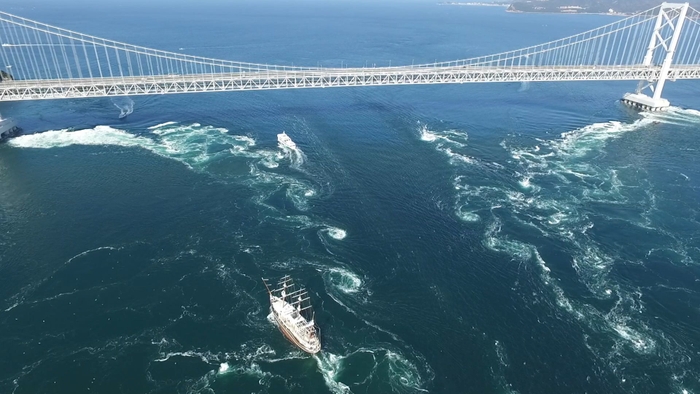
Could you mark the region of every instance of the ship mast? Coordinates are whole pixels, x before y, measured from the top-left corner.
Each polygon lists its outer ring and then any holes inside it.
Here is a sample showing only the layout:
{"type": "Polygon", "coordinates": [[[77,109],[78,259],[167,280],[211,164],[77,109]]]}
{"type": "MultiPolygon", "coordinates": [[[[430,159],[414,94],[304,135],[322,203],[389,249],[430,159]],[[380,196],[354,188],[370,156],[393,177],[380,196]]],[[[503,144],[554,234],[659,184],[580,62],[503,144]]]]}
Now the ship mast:
{"type": "Polygon", "coordinates": [[[272,291],[271,291],[269,286],[267,282],[269,280],[265,278],[262,278],[262,280],[266,289],[267,290],[269,295],[272,295],[272,291]]]}
{"type": "MultiPolygon", "coordinates": [[[[294,289],[297,287],[293,282],[292,278],[288,275],[284,275],[278,282],[278,288],[272,290],[269,286],[268,279],[262,278],[263,282],[268,292],[271,296],[274,295],[289,303],[293,308],[300,312],[311,309],[312,305],[306,302],[311,301],[305,288],[294,289]],[[287,294],[287,289],[293,290],[287,294]]],[[[312,310],[312,314],[311,323],[313,321],[315,314],[312,310]]]]}
{"type": "Polygon", "coordinates": [[[305,289],[301,289],[294,291],[286,295],[287,299],[289,297],[294,297],[301,293],[304,293],[305,295],[305,289]]]}

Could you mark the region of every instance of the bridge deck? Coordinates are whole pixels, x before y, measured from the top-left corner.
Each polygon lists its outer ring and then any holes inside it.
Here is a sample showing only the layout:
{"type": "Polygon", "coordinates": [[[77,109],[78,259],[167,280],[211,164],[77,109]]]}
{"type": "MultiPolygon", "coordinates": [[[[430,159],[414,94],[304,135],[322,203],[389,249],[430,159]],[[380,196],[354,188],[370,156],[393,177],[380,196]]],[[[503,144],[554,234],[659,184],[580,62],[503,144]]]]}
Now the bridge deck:
{"type": "MultiPolygon", "coordinates": [[[[132,95],[165,94],[196,92],[341,87],[463,83],[545,81],[657,80],[662,67],[634,66],[534,67],[530,66],[501,68],[469,66],[445,67],[339,68],[292,71],[274,71],[183,75],[175,74],[150,76],[39,80],[17,80],[0,82],[0,101],[7,101],[132,95]]],[[[674,66],[669,73],[669,79],[700,79],[700,69],[696,66],[674,66]]]]}

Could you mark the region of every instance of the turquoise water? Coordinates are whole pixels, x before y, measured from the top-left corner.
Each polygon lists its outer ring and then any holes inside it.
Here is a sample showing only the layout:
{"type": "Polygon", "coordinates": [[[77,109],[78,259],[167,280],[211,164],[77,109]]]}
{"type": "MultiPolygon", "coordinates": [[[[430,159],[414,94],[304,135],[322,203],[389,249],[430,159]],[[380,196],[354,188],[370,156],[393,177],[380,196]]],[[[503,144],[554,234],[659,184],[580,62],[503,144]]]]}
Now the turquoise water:
{"type": "MultiPolygon", "coordinates": [[[[313,393],[570,393],[574,392],[699,393],[700,257],[698,130],[700,119],[697,82],[668,83],[665,95],[675,106],[664,114],[638,114],[617,101],[634,83],[483,84],[225,93],[14,103],[0,105],[0,114],[18,119],[26,134],[0,146],[0,392],[103,393],[313,393]],[[268,302],[260,277],[276,278],[288,273],[309,289],[322,333],[324,351],[312,358],[291,347],[268,319],[268,302]],[[284,131],[296,142],[298,150],[281,149],[275,136],[284,131]]],[[[2,10],[97,36],[173,51],[235,60],[294,65],[393,65],[456,59],[524,47],[612,22],[609,16],[507,14],[500,8],[438,6],[432,3],[209,2],[202,3],[128,2],[109,4],[8,1],[2,10]]]]}

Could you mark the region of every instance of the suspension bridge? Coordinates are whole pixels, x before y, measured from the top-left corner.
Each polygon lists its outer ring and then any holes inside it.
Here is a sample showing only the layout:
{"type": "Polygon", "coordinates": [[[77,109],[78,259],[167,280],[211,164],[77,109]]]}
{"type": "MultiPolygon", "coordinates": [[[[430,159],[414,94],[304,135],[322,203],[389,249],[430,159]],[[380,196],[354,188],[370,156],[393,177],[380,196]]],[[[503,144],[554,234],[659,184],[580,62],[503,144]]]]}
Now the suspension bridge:
{"type": "Polygon", "coordinates": [[[298,67],[240,62],[202,57],[153,49],[109,40],[64,29],[6,13],[0,11],[0,101],[9,101],[225,91],[459,83],[559,81],[639,81],[635,92],[626,94],[622,101],[645,110],[658,110],[670,106],[669,102],[660,96],[667,80],[700,79],[700,13],[686,3],[664,3],[654,8],[589,31],[539,45],[491,55],[459,60],[406,66],[361,68],[298,67]]]}

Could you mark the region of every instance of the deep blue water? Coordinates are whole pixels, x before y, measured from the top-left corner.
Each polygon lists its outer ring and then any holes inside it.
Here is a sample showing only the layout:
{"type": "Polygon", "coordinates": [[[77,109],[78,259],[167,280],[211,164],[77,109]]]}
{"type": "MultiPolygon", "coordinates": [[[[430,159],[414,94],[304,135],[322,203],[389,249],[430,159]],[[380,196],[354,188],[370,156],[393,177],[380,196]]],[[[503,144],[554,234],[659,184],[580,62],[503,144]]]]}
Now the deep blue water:
{"type": "MultiPolygon", "coordinates": [[[[700,163],[698,82],[668,83],[665,95],[675,106],[667,113],[651,115],[630,111],[617,101],[634,83],[484,84],[226,93],[13,103],[0,105],[0,114],[18,119],[26,134],[0,147],[0,392],[27,393],[327,393],[700,393],[700,163]],[[268,302],[260,277],[275,278],[290,274],[310,290],[325,349],[312,358],[294,349],[268,320],[268,302]],[[284,131],[298,144],[298,151],[280,149],[275,136],[284,131]]],[[[394,65],[464,58],[528,46],[612,22],[609,16],[508,14],[502,8],[437,6],[432,2],[209,1],[201,2],[60,2],[5,0],[4,11],[93,35],[156,48],[225,59],[292,65],[394,65]]]]}

